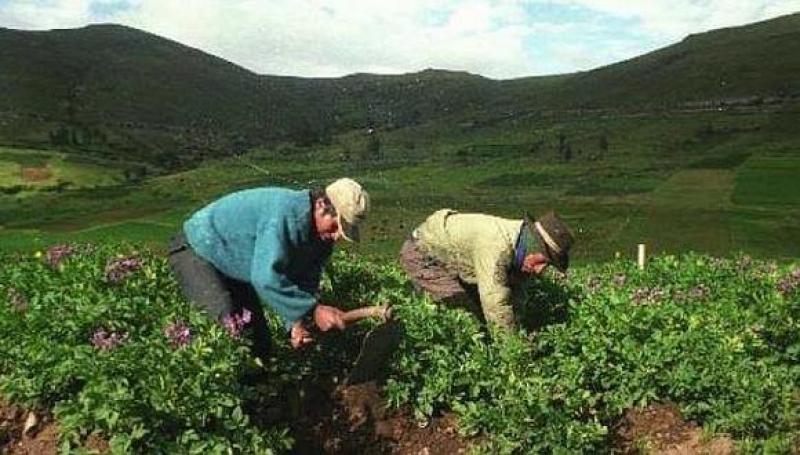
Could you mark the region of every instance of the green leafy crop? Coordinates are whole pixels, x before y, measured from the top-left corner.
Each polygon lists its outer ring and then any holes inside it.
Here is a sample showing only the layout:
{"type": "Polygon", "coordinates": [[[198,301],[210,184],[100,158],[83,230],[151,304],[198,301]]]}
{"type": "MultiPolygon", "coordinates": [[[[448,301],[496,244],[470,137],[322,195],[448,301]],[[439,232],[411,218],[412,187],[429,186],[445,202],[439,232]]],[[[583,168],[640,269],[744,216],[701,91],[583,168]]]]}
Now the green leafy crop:
{"type": "Polygon", "coordinates": [[[231,449],[251,453],[266,453],[289,445],[283,429],[267,432],[256,430],[243,411],[248,392],[238,379],[248,362],[247,349],[227,335],[223,329],[185,303],[163,258],[148,252],[132,253],[129,247],[70,246],[54,247],[46,253],[33,256],[10,255],[3,258],[0,280],[0,393],[8,398],[35,407],[52,408],[61,428],[64,451],[77,446],[92,431],[108,437],[113,453],[149,451],[195,453],[226,453],[231,449]],[[9,300],[25,300],[25,308],[4,303],[9,300]]]}
{"type": "MultiPolygon", "coordinates": [[[[744,452],[790,452],[797,440],[800,343],[800,271],[793,265],[780,267],[743,256],[725,259],[694,255],[655,257],[642,272],[625,261],[581,267],[567,277],[549,276],[530,282],[527,302],[516,310],[522,323],[519,332],[507,334],[483,327],[468,312],[439,306],[414,291],[397,265],[371,262],[338,252],[325,273],[322,300],[345,307],[391,303],[405,330],[384,392],[391,406],[409,406],[421,425],[442,411],[456,412],[464,436],[475,436],[474,449],[490,453],[550,453],[609,452],[611,428],[629,408],[667,401],[678,403],[685,415],[711,431],[731,434],[744,452]]],[[[266,453],[287,451],[292,441],[284,424],[262,424],[257,405],[294,402],[307,383],[343,374],[357,351],[365,327],[323,337],[318,345],[301,353],[290,350],[278,320],[270,320],[275,351],[263,379],[255,388],[242,379],[255,368],[240,333],[250,315],[236,315],[227,328],[213,323],[183,299],[164,257],[126,245],[88,246],[66,245],[33,255],[10,254],[0,257],[0,395],[25,405],[53,410],[61,428],[64,452],[76,449],[91,432],[109,439],[113,453],[266,453]]]]}

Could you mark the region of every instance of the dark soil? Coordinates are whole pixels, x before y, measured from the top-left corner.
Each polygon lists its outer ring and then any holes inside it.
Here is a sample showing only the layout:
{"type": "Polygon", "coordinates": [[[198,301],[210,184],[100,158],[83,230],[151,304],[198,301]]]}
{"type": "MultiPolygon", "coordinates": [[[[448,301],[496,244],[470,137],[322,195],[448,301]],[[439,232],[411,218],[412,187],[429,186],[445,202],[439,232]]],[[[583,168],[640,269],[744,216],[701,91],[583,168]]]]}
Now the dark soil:
{"type": "MultiPolygon", "coordinates": [[[[18,406],[12,405],[0,399],[0,455],[54,455],[58,453],[59,443],[59,432],[57,423],[49,415],[26,410],[18,406]],[[36,423],[23,433],[26,421],[31,418],[31,414],[35,415],[36,423]]],[[[107,441],[96,435],[92,435],[86,440],[84,448],[91,453],[102,454],[109,453],[109,446],[107,441]]]]}
{"type": "Polygon", "coordinates": [[[669,403],[640,408],[630,409],[615,430],[616,446],[622,453],[629,454],[643,453],[676,455],[693,454],[726,455],[734,453],[733,441],[727,437],[721,436],[709,437],[703,434],[702,429],[693,422],[685,420],[676,405],[669,403]]]}
{"type": "Polygon", "coordinates": [[[459,436],[455,417],[451,415],[437,417],[423,425],[418,424],[408,410],[388,410],[380,387],[373,382],[363,384],[325,388],[319,387],[306,391],[300,403],[294,405],[296,414],[290,429],[296,442],[293,453],[298,454],[438,454],[453,454],[466,453],[469,443],[459,436]]]}
{"type": "MultiPolygon", "coordinates": [[[[416,455],[458,454],[467,452],[470,442],[458,435],[457,419],[450,413],[432,419],[424,425],[418,424],[407,409],[393,410],[387,409],[380,387],[372,383],[324,388],[318,387],[304,393],[302,399],[272,412],[261,412],[261,424],[270,424],[288,418],[292,420],[291,430],[296,442],[294,454],[387,454],[416,455]]],[[[643,453],[676,455],[683,454],[728,455],[734,453],[734,442],[726,436],[707,437],[695,423],[685,420],[676,405],[667,403],[629,410],[614,430],[615,450],[627,454],[643,453]]],[[[24,425],[32,412],[0,400],[0,455],[49,455],[58,453],[58,426],[49,415],[36,414],[36,424],[23,434],[24,425]]],[[[109,452],[108,442],[93,434],[87,440],[84,447],[92,452],[102,454],[109,452]]]]}
{"type": "MultiPolygon", "coordinates": [[[[317,387],[304,392],[301,400],[288,400],[282,409],[264,410],[253,417],[266,426],[290,420],[292,435],[296,439],[295,454],[392,454],[425,455],[466,453],[469,443],[458,435],[456,417],[448,414],[432,419],[424,425],[418,424],[408,410],[387,410],[381,389],[372,381],[366,384],[323,388],[317,387]]],[[[36,424],[23,434],[25,423],[32,412],[0,400],[0,455],[54,455],[58,453],[59,430],[56,422],[48,415],[36,414],[36,424]]],[[[108,441],[96,435],[91,435],[85,442],[84,448],[94,453],[102,454],[109,453],[108,441]]]]}
{"type": "Polygon", "coordinates": [[[58,431],[56,425],[49,416],[38,414],[10,404],[0,400],[0,454],[7,455],[27,455],[56,454],[58,450],[58,431]],[[26,420],[36,418],[36,423],[23,434],[26,420]]]}

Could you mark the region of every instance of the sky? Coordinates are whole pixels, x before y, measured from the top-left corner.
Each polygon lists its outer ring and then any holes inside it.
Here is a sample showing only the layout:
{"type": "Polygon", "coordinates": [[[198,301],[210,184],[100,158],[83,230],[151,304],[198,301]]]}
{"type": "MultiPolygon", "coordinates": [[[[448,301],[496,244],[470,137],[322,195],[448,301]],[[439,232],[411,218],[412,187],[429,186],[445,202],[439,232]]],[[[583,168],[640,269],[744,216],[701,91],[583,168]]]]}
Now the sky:
{"type": "Polygon", "coordinates": [[[680,41],[689,34],[750,23],[800,11],[800,0],[355,0],[0,0],[0,27],[33,30],[80,27],[93,23],[116,23],[135,27],[208,52],[260,74],[312,77],[337,77],[354,73],[401,74],[431,68],[463,71],[499,79],[582,71],[631,58],[680,41]]]}

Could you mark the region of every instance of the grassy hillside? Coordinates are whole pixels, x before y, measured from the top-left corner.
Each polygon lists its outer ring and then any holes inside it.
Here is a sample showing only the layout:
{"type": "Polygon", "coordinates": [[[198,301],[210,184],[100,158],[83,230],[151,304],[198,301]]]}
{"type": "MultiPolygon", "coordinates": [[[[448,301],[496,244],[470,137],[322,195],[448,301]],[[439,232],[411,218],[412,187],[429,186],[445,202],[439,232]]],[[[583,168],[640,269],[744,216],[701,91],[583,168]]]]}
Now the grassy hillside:
{"type": "Polygon", "coordinates": [[[679,43],[634,59],[591,71],[564,75],[496,81],[465,73],[429,70],[418,73],[390,76],[360,74],[340,78],[318,79],[260,76],[197,50],[135,29],[113,25],[95,25],[77,29],[37,32],[0,29],[0,143],[30,146],[65,148],[167,167],[189,167],[210,156],[220,156],[285,138],[304,145],[327,142],[337,133],[370,125],[391,128],[420,125],[441,119],[486,124],[519,115],[580,108],[636,110],[670,107],[706,108],[723,102],[758,106],[792,100],[800,94],[800,83],[795,76],[800,69],[800,15],[796,14],[751,25],[693,35],[679,43]]]}
{"type": "Polygon", "coordinates": [[[73,155],[46,151],[8,148],[0,147],[0,191],[7,195],[28,195],[36,191],[47,191],[62,192],[71,188],[101,187],[116,185],[124,181],[126,175],[130,175],[131,170],[110,166],[106,163],[81,159],[73,155]]]}
{"type": "Polygon", "coordinates": [[[800,70],[800,13],[754,24],[690,35],[681,42],[635,58],[590,71],[572,74],[556,79],[546,89],[529,88],[542,85],[539,78],[524,78],[506,83],[523,99],[522,104],[530,105],[537,101],[546,107],[656,107],[681,105],[702,106],[704,102],[761,103],[766,99],[773,102],[780,98],[800,97],[800,80],[791,76],[800,70]]]}
{"type": "Polygon", "coordinates": [[[800,186],[800,139],[784,125],[800,121],[800,108],[787,108],[770,112],[735,109],[703,112],[596,116],[564,115],[557,118],[519,117],[486,125],[442,122],[370,134],[359,132],[334,136],[328,146],[299,147],[287,144],[257,150],[240,157],[208,162],[196,169],[114,188],[36,194],[24,198],[0,197],[0,250],[31,249],[61,240],[132,239],[163,244],[188,214],[217,197],[235,189],[271,184],[302,188],[320,186],[342,175],[361,180],[372,195],[375,204],[360,252],[393,258],[404,236],[430,213],[442,207],[488,212],[518,218],[524,209],[536,213],[553,208],[564,214],[579,233],[575,255],[578,262],[608,259],[616,254],[631,255],[637,242],[647,243],[652,251],[676,252],[690,250],[721,254],[740,250],[758,256],[778,258],[800,257],[796,226],[800,216],[796,200],[800,186]]]}

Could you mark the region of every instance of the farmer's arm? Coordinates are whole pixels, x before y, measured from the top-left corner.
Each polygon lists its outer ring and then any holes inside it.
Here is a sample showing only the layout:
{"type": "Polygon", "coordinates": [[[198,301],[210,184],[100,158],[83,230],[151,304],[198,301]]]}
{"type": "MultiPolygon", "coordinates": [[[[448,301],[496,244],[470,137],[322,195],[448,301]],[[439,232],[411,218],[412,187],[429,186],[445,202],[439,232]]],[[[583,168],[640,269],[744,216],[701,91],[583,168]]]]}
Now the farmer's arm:
{"type": "Polygon", "coordinates": [[[512,291],[508,284],[507,274],[497,255],[477,252],[474,259],[476,275],[482,309],[487,322],[495,324],[506,330],[513,330],[515,326],[515,317],[512,305],[512,291]]]}
{"type": "Polygon", "coordinates": [[[251,282],[262,302],[266,303],[276,311],[282,319],[287,330],[291,330],[294,323],[300,320],[317,302],[315,294],[302,288],[288,278],[288,272],[291,265],[290,254],[293,239],[286,223],[272,222],[264,225],[259,231],[256,242],[251,273],[251,282]]]}

